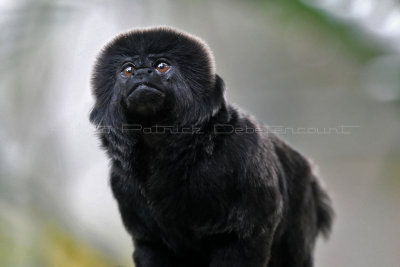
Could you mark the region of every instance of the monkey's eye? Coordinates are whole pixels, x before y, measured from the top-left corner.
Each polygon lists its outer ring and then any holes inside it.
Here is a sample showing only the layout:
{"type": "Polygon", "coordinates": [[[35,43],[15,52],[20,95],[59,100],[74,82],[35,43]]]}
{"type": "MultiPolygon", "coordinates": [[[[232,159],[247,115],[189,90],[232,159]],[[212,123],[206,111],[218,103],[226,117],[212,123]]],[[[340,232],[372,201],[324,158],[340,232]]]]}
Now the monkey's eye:
{"type": "Polygon", "coordinates": [[[123,75],[126,77],[128,77],[132,75],[133,75],[134,71],[135,70],[133,66],[127,66],[123,71],[123,75]]]}
{"type": "Polygon", "coordinates": [[[167,63],[163,62],[161,62],[157,64],[156,69],[158,72],[163,73],[167,71],[170,67],[167,63]]]}

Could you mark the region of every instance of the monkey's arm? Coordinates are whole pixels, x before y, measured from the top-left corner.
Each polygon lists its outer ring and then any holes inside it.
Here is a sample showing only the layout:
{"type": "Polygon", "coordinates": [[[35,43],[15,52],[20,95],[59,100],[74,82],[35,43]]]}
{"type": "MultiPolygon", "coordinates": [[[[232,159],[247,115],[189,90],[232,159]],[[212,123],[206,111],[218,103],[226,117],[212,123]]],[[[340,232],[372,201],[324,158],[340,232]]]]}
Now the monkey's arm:
{"type": "Polygon", "coordinates": [[[240,198],[241,202],[234,212],[229,223],[232,231],[224,234],[214,245],[216,248],[212,254],[210,266],[215,267],[239,267],[243,266],[261,267],[266,266],[270,259],[272,243],[273,238],[278,225],[280,223],[282,210],[282,199],[278,188],[272,183],[263,183],[263,181],[256,182],[250,177],[246,185],[240,185],[244,188],[238,193],[243,194],[240,198]]]}
{"type": "MultiPolygon", "coordinates": [[[[238,222],[238,226],[243,228],[238,231],[224,234],[221,242],[218,242],[218,245],[214,244],[217,248],[213,251],[210,263],[210,267],[243,267],[247,266],[258,267],[262,267],[266,266],[270,259],[272,242],[276,228],[280,221],[280,217],[278,213],[279,208],[276,206],[276,212],[267,217],[268,225],[261,226],[256,224],[261,222],[238,222]],[[249,232],[249,228],[253,228],[252,232],[249,232]]],[[[248,220],[249,215],[245,215],[240,219],[248,220]]]]}
{"type": "Polygon", "coordinates": [[[135,250],[134,248],[133,258],[136,267],[180,267],[177,263],[176,257],[163,243],[155,234],[157,231],[155,228],[154,224],[144,200],[140,198],[140,194],[136,192],[136,194],[127,194],[131,196],[125,196],[116,190],[117,185],[113,184],[114,192],[118,201],[120,211],[122,219],[127,230],[131,233],[134,243],[135,250]]]}

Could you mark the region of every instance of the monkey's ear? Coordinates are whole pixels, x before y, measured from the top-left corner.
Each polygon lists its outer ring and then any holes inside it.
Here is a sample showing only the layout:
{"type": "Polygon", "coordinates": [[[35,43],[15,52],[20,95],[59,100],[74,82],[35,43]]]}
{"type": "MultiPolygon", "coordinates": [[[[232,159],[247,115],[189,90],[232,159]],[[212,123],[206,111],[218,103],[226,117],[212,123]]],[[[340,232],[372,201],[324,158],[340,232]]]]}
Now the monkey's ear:
{"type": "Polygon", "coordinates": [[[98,99],[95,104],[90,113],[89,118],[90,122],[94,124],[95,126],[100,127],[120,127],[125,120],[126,119],[121,108],[121,105],[112,105],[107,102],[102,102],[98,99]]]}
{"type": "Polygon", "coordinates": [[[90,113],[89,118],[90,122],[97,126],[100,126],[101,122],[103,121],[104,111],[101,111],[101,109],[98,105],[98,103],[96,103],[92,109],[90,113]]]}
{"type": "Polygon", "coordinates": [[[212,96],[213,102],[214,109],[216,107],[220,107],[223,102],[224,102],[224,98],[225,84],[222,78],[217,74],[215,76],[215,84],[213,92],[213,98],[212,96]]]}
{"type": "Polygon", "coordinates": [[[217,74],[215,76],[215,87],[216,91],[222,91],[222,95],[224,93],[225,89],[225,84],[222,78],[217,74]]]}

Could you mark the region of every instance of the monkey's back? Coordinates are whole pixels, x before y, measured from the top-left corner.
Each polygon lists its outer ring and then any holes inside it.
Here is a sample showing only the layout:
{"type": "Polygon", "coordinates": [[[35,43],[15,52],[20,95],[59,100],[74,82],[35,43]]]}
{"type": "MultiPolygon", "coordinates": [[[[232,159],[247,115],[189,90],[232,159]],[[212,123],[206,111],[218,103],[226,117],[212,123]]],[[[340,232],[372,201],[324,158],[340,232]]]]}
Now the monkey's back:
{"type": "Polygon", "coordinates": [[[330,200],[326,192],[322,189],[311,165],[309,161],[301,154],[275,135],[271,134],[267,137],[272,139],[282,170],[279,176],[279,187],[284,201],[282,218],[275,234],[272,250],[272,255],[269,267],[296,266],[309,267],[313,266],[313,252],[317,236],[321,234],[326,237],[330,231],[333,218],[333,211],[330,205],[330,200]]]}

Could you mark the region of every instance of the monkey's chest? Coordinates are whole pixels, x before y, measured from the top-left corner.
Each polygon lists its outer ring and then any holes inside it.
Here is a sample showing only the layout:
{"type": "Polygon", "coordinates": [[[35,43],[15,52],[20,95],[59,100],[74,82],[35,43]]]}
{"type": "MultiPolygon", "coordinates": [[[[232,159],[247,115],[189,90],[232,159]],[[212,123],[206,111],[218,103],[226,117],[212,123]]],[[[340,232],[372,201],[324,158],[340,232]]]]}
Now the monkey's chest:
{"type": "Polygon", "coordinates": [[[213,168],[199,168],[190,163],[175,159],[173,164],[154,155],[142,151],[143,153],[130,158],[130,164],[118,164],[118,171],[116,176],[111,178],[111,183],[114,194],[119,204],[122,217],[125,225],[135,238],[139,238],[143,236],[148,236],[165,244],[176,252],[187,253],[186,248],[195,249],[197,253],[205,250],[202,238],[196,231],[215,224],[221,225],[225,215],[218,208],[216,196],[221,196],[223,192],[215,192],[215,187],[207,186],[208,182],[205,178],[211,175],[197,170],[204,170],[213,168]]]}
{"type": "Polygon", "coordinates": [[[135,205],[131,211],[133,214],[137,214],[137,221],[132,222],[133,232],[141,231],[140,235],[144,234],[149,236],[153,240],[162,243],[177,254],[200,253],[203,249],[202,240],[196,234],[194,230],[196,223],[191,212],[187,212],[190,207],[182,207],[182,205],[188,204],[187,202],[170,199],[164,199],[164,201],[156,202],[144,196],[140,196],[136,198],[135,205]]]}
{"type": "Polygon", "coordinates": [[[186,185],[180,183],[164,174],[154,177],[150,176],[146,177],[137,177],[128,171],[123,174],[112,176],[111,181],[112,189],[120,207],[120,211],[126,228],[131,232],[134,238],[148,237],[163,243],[172,250],[178,253],[186,253],[186,247],[192,249],[198,247],[201,251],[201,241],[196,235],[193,229],[200,223],[196,218],[200,213],[196,209],[196,205],[191,198],[186,185]]]}

